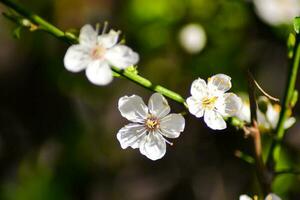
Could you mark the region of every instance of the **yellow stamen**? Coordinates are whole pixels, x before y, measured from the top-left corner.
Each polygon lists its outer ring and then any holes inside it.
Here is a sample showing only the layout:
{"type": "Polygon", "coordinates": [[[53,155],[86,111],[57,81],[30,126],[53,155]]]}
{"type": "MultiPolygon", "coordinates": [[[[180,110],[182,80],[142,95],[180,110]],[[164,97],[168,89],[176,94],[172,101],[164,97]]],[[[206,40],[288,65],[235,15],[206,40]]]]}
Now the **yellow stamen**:
{"type": "Polygon", "coordinates": [[[159,120],[156,118],[150,116],[145,122],[146,127],[150,130],[154,130],[158,128],[159,126],[159,120]]]}
{"type": "Polygon", "coordinates": [[[210,98],[207,97],[203,98],[202,101],[202,105],[204,108],[213,109],[215,105],[216,100],[217,102],[218,97],[215,96],[210,98]]]}

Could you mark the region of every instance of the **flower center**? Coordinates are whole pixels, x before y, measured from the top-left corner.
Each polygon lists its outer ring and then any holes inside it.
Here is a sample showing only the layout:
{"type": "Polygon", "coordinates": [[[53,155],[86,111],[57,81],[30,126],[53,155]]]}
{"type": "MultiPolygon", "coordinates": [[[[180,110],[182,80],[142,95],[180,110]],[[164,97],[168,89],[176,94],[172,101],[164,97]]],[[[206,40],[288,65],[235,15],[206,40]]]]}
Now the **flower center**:
{"type": "Polygon", "coordinates": [[[103,58],[106,51],[107,50],[103,47],[99,45],[96,46],[96,47],[92,49],[91,53],[91,57],[95,60],[97,59],[101,59],[103,58]]]}
{"type": "Polygon", "coordinates": [[[215,96],[213,97],[208,98],[210,97],[204,97],[202,100],[202,104],[203,108],[209,109],[213,109],[215,106],[215,102],[217,101],[218,97],[215,96]]]}
{"type": "Polygon", "coordinates": [[[146,128],[150,131],[153,131],[158,129],[160,124],[159,121],[160,120],[152,116],[151,116],[149,117],[145,120],[145,124],[146,128]]]}

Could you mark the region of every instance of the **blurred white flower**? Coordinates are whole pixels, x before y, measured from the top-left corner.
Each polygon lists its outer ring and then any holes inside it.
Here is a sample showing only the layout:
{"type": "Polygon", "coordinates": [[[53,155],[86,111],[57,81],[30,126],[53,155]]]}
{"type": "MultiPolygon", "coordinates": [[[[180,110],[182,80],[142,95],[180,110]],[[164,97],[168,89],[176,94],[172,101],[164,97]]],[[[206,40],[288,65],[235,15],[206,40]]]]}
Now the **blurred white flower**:
{"type": "MultiPolygon", "coordinates": [[[[249,100],[245,98],[245,99],[243,98],[242,102],[242,106],[239,113],[238,111],[235,116],[241,120],[246,122],[249,123],[250,123],[251,119],[251,115],[250,108],[249,100]]],[[[267,129],[266,124],[269,128],[269,125],[264,114],[258,109],[257,110],[257,120],[260,127],[260,128],[267,129]]]]}
{"type": "Polygon", "coordinates": [[[166,99],[160,93],[155,93],[150,97],[147,108],[140,96],[134,95],[129,97],[125,96],[119,99],[118,106],[121,115],[132,122],[121,129],[117,134],[117,138],[119,141],[122,148],[124,149],[130,146],[132,148],[139,148],[140,153],[152,160],[156,160],[162,158],[166,152],[166,142],[172,144],[163,137],[172,138],[177,138],[184,129],[185,125],[185,120],[181,114],[169,114],[170,108],[166,99]]]}
{"type": "Polygon", "coordinates": [[[91,25],[86,25],[81,28],[79,38],[79,44],[73,45],[68,49],[64,58],[64,64],[66,69],[72,72],[78,72],[86,69],[86,75],[90,82],[97,85],[105,85],[111,82],[113,78],[112,73],[110,66],[114,66],[123,69],[127,67],[131,66],[137,63],[139,59],[138,54],[134,52],[128,47],[124,45],[118,44],[119,32],[113,31],[115,30],[110,30],[109,33],[103,33],[98,36],[98,31],[94,29],[91,25]]]}
{"type": "MultiPolygon", "coordinates": [[[[281,106],[277,104],[272,104],[271,102],[267,101],[266,110],[265,112],[261,111],[262,110],[257,109],[257,117],[259,128],[264,131],[265,130],[267,131],[271,129],[275,130],[279,119],[281,108],[281,106]]],[[[244,100],[242,104],[242,107],[240,111],[236,115],[237,118],[246,122],[250,123],[250,106],[248,101],[244,100]]],[[[286,121],[283,128],[287,129],[291,127],[296,121],[297,120],[293,117],[289,117],[286,121]]],[[[261,100],[261,97],[257,98],[261,100]]]]}
{"type": "MultiPolygon", "coordinates": [[[[275,129],[276,127],[280,116],[281,106],[277,104],[271,105],[273,104],[269,103],[267,108],[266,115],[266,122],[269,123],[270,128],[275,129]]],[[[296,121],[297,120],[293,117],[289,117],[285,122],[284,125],[284,129],[287,129],[291,127],[296,121]]]]}
{"type": "Polygon", "coordinates": [[[300,1],[298,0],[253,0],[258,16],[265,22],[270,25],[274,25],[274,26],[286,24],[291,24],[294,18],[295,17],[300,15],[300,1]]]}
{"type": "Polygon", "coordinates": [[[197,24],[188,24],[181,29],[179,35],[179,40],[182,47],[189,53],[194,54],[199,52],[205,47],[206,43],[206,34],[204,29],[201,25],[197,24]]]}
{"type": "Polygon", "coordinates": [[[281,198],[275,194],[273,193],[271,193],[267,195],[265,199],[266,200],[281,200],[281,198]]]}
{"type": "MultiPolygon", "coordinates": [[[[271,193],[267,195],[265,199],[266,200],[281,200],[281,198],[275,194],[273,193],[271,193]]],[[[240,195],[239,200],[258,200],[258,197],[256,196],[253,198],[252,198],[247,195],[243,194],[244,195],[240,195]]]]}
{"type": "Polygon", "coordinates": [[[204,116],[204,120],[207,126],[215,130],[221,130],[226,128],[226,123],[223,118],[235,115],[240,109],[242,105],[241,99],[233,93],[226,93],[231,87],[231,79],[229,76],[222,74],[217,74],[208,79],[207,85],[203,79],[199,78],[192,83],[190,91],[192,96],[187,99],[187,103],[189,108],[189,112],[199,118],[204,116]]]}
{"type": "Polygon", "coordinates": [[[243,194],[244,195],[240,195],[239,200],[254,200],[252,198],[247,195],[243,194]]]}

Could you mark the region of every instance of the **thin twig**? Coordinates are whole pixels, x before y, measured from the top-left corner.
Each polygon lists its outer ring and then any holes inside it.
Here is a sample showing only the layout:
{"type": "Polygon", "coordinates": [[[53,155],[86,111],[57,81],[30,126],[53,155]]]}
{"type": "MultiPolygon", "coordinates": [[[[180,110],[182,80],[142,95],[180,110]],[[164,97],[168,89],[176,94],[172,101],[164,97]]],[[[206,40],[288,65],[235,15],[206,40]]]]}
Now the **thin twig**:
{"type": "Polygon", "coordinates": [[[249,72],[249,75],[251,78],[256,87],[259,89],[261,93],[271,100],[276,102],[280,102],[280,101],[279,99],[272,96],[262,89],[262,88],[254,78],[252,74],[249,72]]]}

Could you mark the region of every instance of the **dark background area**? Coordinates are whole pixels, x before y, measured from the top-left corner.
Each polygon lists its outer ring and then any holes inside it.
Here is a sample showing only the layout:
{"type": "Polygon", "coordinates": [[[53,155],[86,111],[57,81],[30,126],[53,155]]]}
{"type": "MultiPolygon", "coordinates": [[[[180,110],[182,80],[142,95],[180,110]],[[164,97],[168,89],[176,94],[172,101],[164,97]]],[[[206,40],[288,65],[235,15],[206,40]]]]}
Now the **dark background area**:
{"type": "MultiPolygon", "coordinates": [[[[118,99],[125,95],[137,94],[147,102],[152,93],[124,79],[115,78],[112,84],[102,87],[92,85],[86,78],[84,72],[75,74],[67,71],[63,65],[63,57],[69,45],[45,33],[22,31],[20,39],[14,39],[13,32],[16,25],[0,16],[0,195],[0,199],[15,200],[73,200],[86,199],[90,200],[111,199],[133,200],[176,199],[235,200],[242,194],[254,195],[258,190],[253,166],[235,157],[234,152],[238,149],[249,153],[250,141],[243,136],[243,132],[231,127],[223,131],[215,131],[208,129],[202,119],[197,119],[191,115],[186,116],[186,129],[180,137],[173,141],[175,145],[167,147],[167,154],[160,160],[154,162],[141,155],[138,151],[130,149],[122,150],[116,138],[116,132],[128,122],[121,117],[117,107],[118,99]]],[[[264,89],[274,96],[282,98],[287,72],[287,56],[286,39],[293,26],[287,25],[273,27],[265,23],[257,16],[252,2],[237,0],[217,0],[213,1],[199,0],[71,0],[46,0],[40,1],[28,0],[19,2],[64,30],[78,29],[87,23],[94,24],[108,21],[111,28],[122,30],[127,45],[139,53],[141,58],[138,67],[140,74],[183,95],[188,98],[191,82],[198,77],[205,79],[216,73],[223,73],[232,77],[233,92],[245,92],[247,88],[245,75],[246,69],[250,69],[264,89]],[[198,23],[205,29],[207,40],[205,48],[197,54],[190,54],[181,47],[178,38],[180,30],[188,23],[198,23]]],[[[300,167],[300,126],[297,122],[287,133],[284,142],[284,162],[300,167]]],[[[276,179],[273,187],[274,191],[285,199],[300,200],[299,176],[283,175],[276,179]]],[[[183,107],[169,99],[173,112],[183,112],[183,107]]],[[[297,117],[300,111],[297,105],[293,114],[297,117]]],[[[7,9],[0,5],[0,12],[7,9]]]]}

